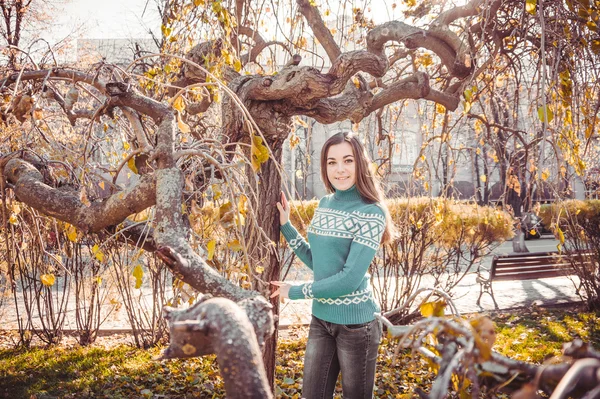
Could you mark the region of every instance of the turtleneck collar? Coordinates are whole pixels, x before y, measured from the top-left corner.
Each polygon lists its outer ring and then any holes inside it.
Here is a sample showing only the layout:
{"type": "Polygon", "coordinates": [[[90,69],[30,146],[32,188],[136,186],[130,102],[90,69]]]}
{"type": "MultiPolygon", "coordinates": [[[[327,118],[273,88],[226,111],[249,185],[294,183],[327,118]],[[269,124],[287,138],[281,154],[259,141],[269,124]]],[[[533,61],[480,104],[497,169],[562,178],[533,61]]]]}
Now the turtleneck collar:
{"type": "Polygon", "coordinates": [[[334,197],[336,200],[343,201],[352,201],[361,200],[362,198],[355,184],[352,187],[346,190],[338,190],[336,189],[334,193],[334,197]]]}

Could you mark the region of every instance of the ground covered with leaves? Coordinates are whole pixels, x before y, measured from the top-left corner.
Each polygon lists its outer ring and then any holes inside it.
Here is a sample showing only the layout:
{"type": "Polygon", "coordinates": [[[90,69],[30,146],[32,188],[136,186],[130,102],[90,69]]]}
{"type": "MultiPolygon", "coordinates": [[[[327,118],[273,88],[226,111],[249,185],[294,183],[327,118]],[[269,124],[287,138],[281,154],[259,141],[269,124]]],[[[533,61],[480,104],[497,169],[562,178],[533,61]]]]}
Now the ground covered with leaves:
{"type": "MultiPolygon", "coordinates": [[[[160,353],[161,347],[143,351],[128,345],[126,336],[105,337],[92,347],[81,347],[72,344],[43,348],[17,349],[9,347],[10,338],[4,333],[0,353],[0,397],[15,398],[219,398],[224,396],[223,384],[214,355],[186,360],[156,361],[152,358],[160,353]]],[[[585,312],[577,308],[564,309],[538,309],[522,311],[503,312],[493,316],[498,334],[494,349],[511,358],[538,363],[559,355],[563,344],[579,337],[600,349],[600,313],[585,312]]],[[[401,351],[394,363],[395,342],[386,339],[379,349],[376,398],[412,398],[416,387],[427,391],[434,375],[424,360],[401,351]]],[[[300,327],[283,332],[278,350],[277,379],[277,398],[299,398],[302,379],[302,362],[306,340],[306,327],[300,327]]]]}

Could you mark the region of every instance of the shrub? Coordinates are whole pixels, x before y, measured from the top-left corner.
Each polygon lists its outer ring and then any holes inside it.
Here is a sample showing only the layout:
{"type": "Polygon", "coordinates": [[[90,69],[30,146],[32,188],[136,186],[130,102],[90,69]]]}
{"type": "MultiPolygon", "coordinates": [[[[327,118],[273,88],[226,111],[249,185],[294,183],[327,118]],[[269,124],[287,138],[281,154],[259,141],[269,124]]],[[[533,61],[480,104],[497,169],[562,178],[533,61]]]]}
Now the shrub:
{"type": "MultiPolygon", "coordinates": [[[[371,266],[372,284],[383,312],[394,309],[407,300],[421,284],[424,277],[432,280],[426,283],[449,293],[469,271],[478,266],[483,256],[489,253],[496,244],[512,237],[512,219],[507,213],[491,207],[486,207],[439,198],[434,199],[421,197],[393,199],[386,201],[391,216],[399,232],[399,237],[391,244],[383,246],[376,256],[371,266]]],[[[302,235],[306,236],[306,231],[319,201],[293,202],[290,220],[302,235]]],[[[407,314],[408,310],[397,317],[404,318],[407,314]]]]}
{"type": "Polygon", "coordinates": [[[583,300],[587,302],[590,308],[598,308],[600,304],[600,278],[599,274],[600,256],[600,200],[567,200],[540,208],[540,216],[544,224],[550,227],[564,248],[568,252],[584,252],[590,254],[591,266],[585,266],[575,258],[570,258],[571,264],[580,280],[581,284],[577,291],[583,300]]]}

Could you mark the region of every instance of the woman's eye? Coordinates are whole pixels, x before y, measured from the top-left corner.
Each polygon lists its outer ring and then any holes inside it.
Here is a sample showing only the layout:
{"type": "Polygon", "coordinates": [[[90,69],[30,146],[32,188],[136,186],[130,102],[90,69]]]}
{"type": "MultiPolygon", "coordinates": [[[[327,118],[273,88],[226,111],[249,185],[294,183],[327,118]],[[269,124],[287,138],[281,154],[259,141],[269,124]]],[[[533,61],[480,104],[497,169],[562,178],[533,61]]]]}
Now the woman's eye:
{"type": "Polygon", "coordinates": [[[328,165],[331,166],[335,165],[335,162],[328,162],[328,165]]]}
{"type": "Polygon", "coordinates": [[[344,162],[348,163],[352,163],[355,161],[352,159],[348,159],[344,162]]]}

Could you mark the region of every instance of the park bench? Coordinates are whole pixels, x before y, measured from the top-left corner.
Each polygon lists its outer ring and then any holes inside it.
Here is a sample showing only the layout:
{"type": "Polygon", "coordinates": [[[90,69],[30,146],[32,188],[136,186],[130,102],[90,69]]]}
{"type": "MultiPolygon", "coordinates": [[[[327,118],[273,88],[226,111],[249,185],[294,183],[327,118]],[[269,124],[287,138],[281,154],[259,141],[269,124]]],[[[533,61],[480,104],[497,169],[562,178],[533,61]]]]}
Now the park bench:
{"type": "MultiPolygon", "coordinates": [[[[566,276],[576,274],[575,268],[573,270],[572,261],[586,267],[592,267],[593,263],[590,252],[532,252],[528,253],[523,253],[503,255],[494,255],[487,278],[479,272],[476,281],[480,284],[480,293],[476,304],[480,307],[480,301],[483,294],[487,293],[491,296],[496,309],[499,308],[494,297],[492,285],[493,281],[525,280],[534,279],[566,276]]],[[[577,291],[581,288],[581,282],[577,291]]]]}

